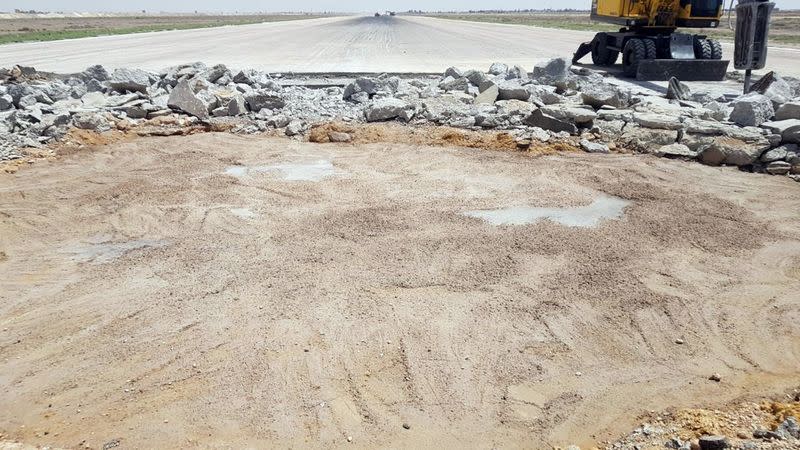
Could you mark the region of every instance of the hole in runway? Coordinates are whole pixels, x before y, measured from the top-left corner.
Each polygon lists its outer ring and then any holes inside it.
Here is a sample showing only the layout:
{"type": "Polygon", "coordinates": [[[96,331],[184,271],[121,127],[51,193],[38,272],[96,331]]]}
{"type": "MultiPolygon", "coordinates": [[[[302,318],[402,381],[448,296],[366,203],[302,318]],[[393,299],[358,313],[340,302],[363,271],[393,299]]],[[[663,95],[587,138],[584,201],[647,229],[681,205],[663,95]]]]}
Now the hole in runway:
{"type": "Polygon", "coordinates": [[[476,210],[464,212],[466,216],[481,219],[493,225],[523,225],[533,223],[540,220],[550,220],[565,226],[574,227],[596,227],[604,220],[621,218],[624,210],[631,202],[617,197],[603,196],[594,200],[590,205],[578,207],[548,208],[536,207],[514,207],[492,210],[476,210]]]}

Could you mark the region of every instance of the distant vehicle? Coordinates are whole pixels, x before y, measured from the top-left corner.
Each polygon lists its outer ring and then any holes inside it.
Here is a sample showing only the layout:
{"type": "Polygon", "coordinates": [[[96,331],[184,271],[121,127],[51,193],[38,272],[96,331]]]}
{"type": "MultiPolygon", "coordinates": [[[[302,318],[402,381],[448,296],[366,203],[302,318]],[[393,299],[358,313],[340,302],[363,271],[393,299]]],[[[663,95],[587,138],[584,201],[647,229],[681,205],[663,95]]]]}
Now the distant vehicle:
{"type": "Polygon", "coordinates": [[[377,12],[373,15],[376,17],[380,17],[381,15],[381,14],[377,12]]]}

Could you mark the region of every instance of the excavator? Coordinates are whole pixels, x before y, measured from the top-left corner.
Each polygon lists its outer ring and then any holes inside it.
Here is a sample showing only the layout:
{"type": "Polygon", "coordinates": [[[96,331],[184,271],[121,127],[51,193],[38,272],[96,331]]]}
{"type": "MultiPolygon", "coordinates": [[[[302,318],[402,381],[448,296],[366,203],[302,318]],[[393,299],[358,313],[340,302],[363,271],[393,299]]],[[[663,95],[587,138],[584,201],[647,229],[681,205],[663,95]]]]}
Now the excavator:
{"type": "Polygon", "coordinates": [[[598,32],[592,41],[581,44],[573,59],[574,64],[590,53],[593,64],[600,66],[613,66],[622,54],[622,70],[626,76],[644,80],[669,80],[672,76],[685,81],[715,81],[724,79],[729,62],[723,59],[721,43],[704,35],[678,32],[678,29],[717,28],[724,13],[724,0],[592,0],[591,20],[622,26],[618,32],[598,32]]]}

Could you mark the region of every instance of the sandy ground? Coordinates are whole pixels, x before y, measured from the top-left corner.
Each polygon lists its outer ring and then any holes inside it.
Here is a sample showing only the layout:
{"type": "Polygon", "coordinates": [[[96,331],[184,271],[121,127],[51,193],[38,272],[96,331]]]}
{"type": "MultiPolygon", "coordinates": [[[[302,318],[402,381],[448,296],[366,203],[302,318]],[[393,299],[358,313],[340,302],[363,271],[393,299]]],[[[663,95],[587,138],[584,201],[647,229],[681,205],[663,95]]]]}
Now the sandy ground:
{"type": "Polygon", "coordinates": [[[550,445],[589,444],[630,430],[639,414],[672,406],[715,405],[795,388],[800,355],[800,185],[792,180],[641,156],[565,154],[537,157],[517,152],[375,143],[354,145],[300,143],[281,138],[205,134],[121,142],[34,165],[0,177],[0,434],[32,444],[99,447],[116,441],[124,448],[223,447],[428,447],[433,446],[545,448],[550,445]],[[495,226],[464,212],[518,206],[581,207],[607,195],[630,201],[619,219],[605,219],[595,227],[570,227],[546,220],[520,226],[495,226]],[[721,384],[706,379],[714,371],[723,375],[721,384]]]}
{"type": "MultiPolygon", "coordinates": [[[[208,29],[172,31],[79,39],[54,42],[11,44],[0,46],[0,66],[20,64],[33,66],[41,70],[60,72],[78,72],[93,64],[102,64],[108,67],[135,67],[153,70],[194,61],[202,61],[209,64],[223,63],[231,67],[283,72],[429,72],[442,73],[449,66],[487,70],[490,64],[497,61],[520,65],[531,70],[536,63],[555,57],[571,57],[581,42],[591,40],[593,32],[459,21],[421,17],[332,17],[331,18],[208,29]]],[[[782,74],[800,76],[800,48],[770,48],[768,68],[782,74]]],[[[729,58],[734,48],[726,44],[724,50],[729,58]]]]}

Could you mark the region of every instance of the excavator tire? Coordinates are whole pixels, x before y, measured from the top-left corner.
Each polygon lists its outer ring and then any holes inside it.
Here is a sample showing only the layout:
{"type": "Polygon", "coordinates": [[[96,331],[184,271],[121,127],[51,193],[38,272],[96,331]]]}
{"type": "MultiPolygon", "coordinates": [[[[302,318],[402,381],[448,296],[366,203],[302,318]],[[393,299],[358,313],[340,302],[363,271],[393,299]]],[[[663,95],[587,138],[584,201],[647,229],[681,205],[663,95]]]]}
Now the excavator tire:
{"type": "Polygon", "coordinates": [[[607,45],[608,38],[605,33],[598,33],[592,41],[592,61],[595,65],[602,66],[610,66],[616,63],[619,53],[618,51],[610,50],[607,45]]]}
{"type": "Polygon", "coordinates": [[[657,49],[656,42],[650,39],[643,39],[646,49],[646,59],[656,59],[657,57],[657,49]]]}
{"type": "Polygon", "coordinates": [[[712,59],[712,46],[709,41],[705,39],[695,38],[694,43],[694,51],[696,59],[708,60],[712,59]]]}
{"type": "Polygon", "coordinates": [[[723,56],[722,47],[719,41],[712,39],[708,39],[709,44],[711,48],[711,59],[716,60],[721,60],[723,56]]]}
{"type": "Polygon", "coordinates": [[[633,38],[628,40],[623,50],[623,70],[625,75],[629,77],[637,77],[638,67],[640,62],[647,59],[648,54],[646,43],[641,39],[633,38]]]}

